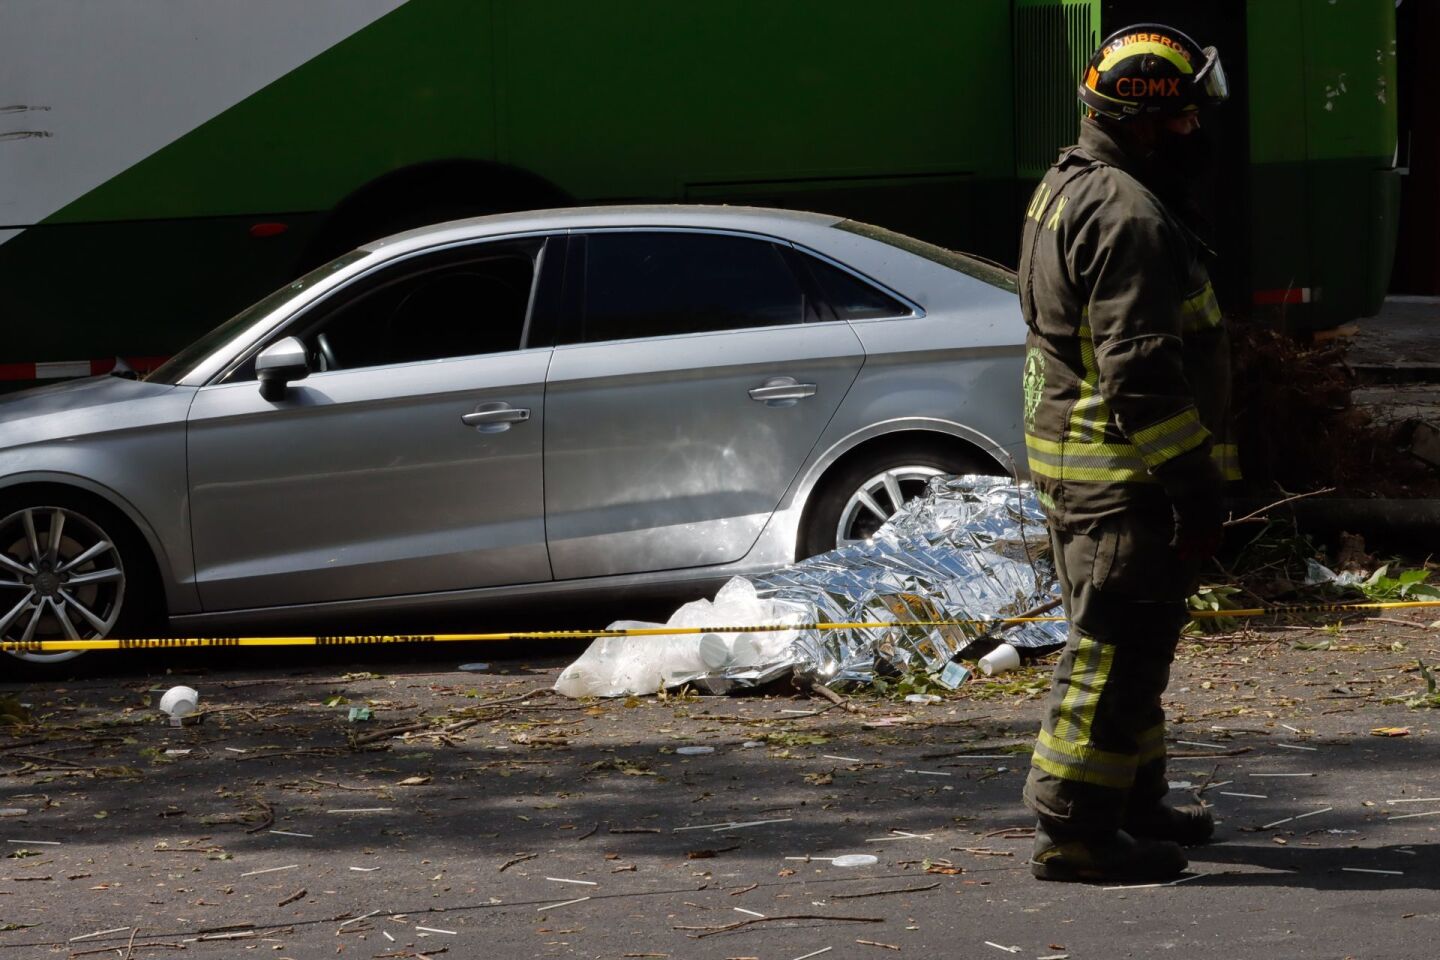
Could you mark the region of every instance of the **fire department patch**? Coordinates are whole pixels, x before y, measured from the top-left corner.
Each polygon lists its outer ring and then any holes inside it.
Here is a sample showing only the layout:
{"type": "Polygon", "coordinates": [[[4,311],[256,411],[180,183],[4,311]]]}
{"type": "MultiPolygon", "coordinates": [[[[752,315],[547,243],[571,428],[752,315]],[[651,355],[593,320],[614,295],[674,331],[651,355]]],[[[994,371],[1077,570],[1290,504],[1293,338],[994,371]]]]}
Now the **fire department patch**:
{"type": "Polygon", "coordinates": [[[1026,425],[1033,429],[1036,411],[1042,397],[1045,378],[1046,360],[1044,354],[1036,347],[1031,347],[1027,350],[1022,382],[1024,397],[1024,417],[1026,425]]]}

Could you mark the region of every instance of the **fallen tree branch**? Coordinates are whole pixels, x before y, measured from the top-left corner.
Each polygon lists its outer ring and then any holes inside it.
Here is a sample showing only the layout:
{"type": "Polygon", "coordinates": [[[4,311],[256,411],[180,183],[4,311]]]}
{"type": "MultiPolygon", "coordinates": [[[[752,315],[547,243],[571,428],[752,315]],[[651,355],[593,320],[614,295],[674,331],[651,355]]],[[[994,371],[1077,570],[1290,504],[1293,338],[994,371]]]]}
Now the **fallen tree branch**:
{"type": "Polygon", "coordinates": [[[836,916],[805,914],[795,914],[753,918],[719,926],[696,926],[676,925],[671,929],[689,931],[706,931],[688,935],[693,939],[699,939],[761,923],[806,920],[820,920],[844,922],[875,923],[885,923],[884,918],[836,916]]]}
{"type": "Polygon", "coordinates": [[[1265,506],[1241,518],[1228,520],[1223,523],[1223,527],[1227,527],[1252,522],[1261,522],[1267,519],[1266,514],[1273,509],[1288,503],[1302,499],[1334,492],[1336,488],[1332,486],[1323,488],[1317,490],[1290,496],[1265,506]]]}

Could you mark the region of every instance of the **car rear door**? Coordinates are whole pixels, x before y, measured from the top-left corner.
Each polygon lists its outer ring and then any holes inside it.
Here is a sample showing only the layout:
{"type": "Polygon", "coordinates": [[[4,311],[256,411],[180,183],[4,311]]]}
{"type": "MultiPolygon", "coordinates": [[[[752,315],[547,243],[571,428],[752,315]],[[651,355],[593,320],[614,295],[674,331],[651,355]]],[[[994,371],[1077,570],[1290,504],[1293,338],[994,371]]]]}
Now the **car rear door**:
{"type": "Polygon", "coordinates": [[[546,536],[556,580],[714,565],[739,560],[750,550],[857,375],[864,359],[860,342],[846,322],[823,319],[805,282],[791,267],[789,246],[767,238],[711,231],[599,230],[576,234],[571,242],[561,334],[547,380],[545,459],[546,536]]]}
{"type": "Polygon", "coordinates": [[[565,242],[532,238],[467,245],[417,256],[382,268],[305,312],[270,339],[296,334],[328,369],[291,384],[283,400],[262,399],[250,365],[199,391],[189,416],[188,458],[195,557],[200,596],[207,611],[405,595],[550,580],[543,525],[542,456],[545,375],[552,352],[549,332],[533,347],[526,327],[560,275],[554,262],[565,242]]]}

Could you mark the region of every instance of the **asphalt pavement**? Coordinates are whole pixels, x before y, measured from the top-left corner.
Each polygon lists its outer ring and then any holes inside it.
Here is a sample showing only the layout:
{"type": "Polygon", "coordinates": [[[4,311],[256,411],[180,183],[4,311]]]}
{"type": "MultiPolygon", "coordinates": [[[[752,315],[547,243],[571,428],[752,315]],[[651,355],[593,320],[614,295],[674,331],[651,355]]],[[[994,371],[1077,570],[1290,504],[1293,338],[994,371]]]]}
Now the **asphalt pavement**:
{"type": "Polygon", "coordinates": [[[1049,672],[1044,665],[970,683],[941,703],[919,704],[853,697],[850,710],[784,690],[745,696],[568,701],[547,689],[578,648],[452,647],[147,654],[93,661],[75,681],[0,685],[31,707],[31,722],[0,732],[0,960],[12,957],[739,958],[1117,958],[1431,958],[1440,929],[1440,778],[1420,662],[1440,660],[1440,630],[1430,609],[1337,626],[1274,625],[1183,646],[1168,698],[1175,792],[1199,791],[1221,821],[1217,843],[1193,850],[1185,883],[1134,888],[1039,883],[1026,870],[1031,822],[1018,798],[1049,672]],[[163,689],[179,682],[201,691],[200,722],[176,729],[153,707],[163,689]]]}

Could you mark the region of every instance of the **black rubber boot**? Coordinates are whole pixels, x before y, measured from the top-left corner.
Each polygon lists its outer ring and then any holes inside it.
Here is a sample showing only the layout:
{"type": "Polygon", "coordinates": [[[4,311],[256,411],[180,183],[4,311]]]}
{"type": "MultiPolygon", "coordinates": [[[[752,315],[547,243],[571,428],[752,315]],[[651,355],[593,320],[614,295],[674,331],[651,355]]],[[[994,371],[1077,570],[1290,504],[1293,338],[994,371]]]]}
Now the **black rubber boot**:
{"type": "Polygon", "coordinates": [[[1053,839],[1042,825],[1037,825],[1034,850],[1030,864],[1032,875],[1041,880],[1076,882],[1109,882],[1132,883],[1163,882],[1176,879],[1189,864],[1179,846],[1173,842],[1138,839],[1124,831],[1073,839],[1053,839]]]}
{"type": "Polygon", "coordinates": [[[1139,811],[1133,811],[1128,814],[1123,829],[1134,837],[1141,839],[1169,841],[1186,847],[1205,843],[1213,836],[1214,821],[1210,810],[1199,802],[1171,806],[1160,801],[1139,811]]]}

